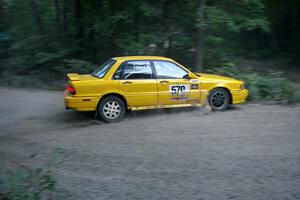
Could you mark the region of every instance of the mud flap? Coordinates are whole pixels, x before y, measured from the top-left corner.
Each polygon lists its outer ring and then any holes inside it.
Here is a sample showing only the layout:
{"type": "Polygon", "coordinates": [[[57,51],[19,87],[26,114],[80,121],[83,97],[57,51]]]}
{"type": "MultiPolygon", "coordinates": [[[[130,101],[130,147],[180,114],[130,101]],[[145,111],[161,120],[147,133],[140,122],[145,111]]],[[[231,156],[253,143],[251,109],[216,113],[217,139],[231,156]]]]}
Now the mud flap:
{"type": "Polygon", "coordinates": [[[207,98],[209,93],[208,90],[200,90],[200,103],[202,106],[206,106],[205,105],[207,102],[207,98]]]}

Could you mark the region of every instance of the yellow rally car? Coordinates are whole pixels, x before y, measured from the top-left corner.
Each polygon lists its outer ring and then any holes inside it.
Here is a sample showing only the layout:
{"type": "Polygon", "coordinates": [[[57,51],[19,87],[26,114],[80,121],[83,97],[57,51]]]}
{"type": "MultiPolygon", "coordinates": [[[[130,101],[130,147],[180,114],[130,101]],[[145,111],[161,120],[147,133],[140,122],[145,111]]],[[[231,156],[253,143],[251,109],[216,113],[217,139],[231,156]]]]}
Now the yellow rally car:
{"type": "Polygon", "coordinates": [[[79,111],[96,111],[97,117],[107,122],[115,122],[121,120],[124,116],[127,110],[137,110],[159,108],[188,107],[193,106],[200,106],[208,102],[213,110],[223,110],[227,108],[228,104],[236,104],[245,102],[248,92],[244,87],[244,82],[235,79],[214,75],[198,73],[193,73],[183,66],[171,59],[163,57],[153,56],[129,56],[127,57],[116,57],[109,60],[103,64],[91,74],[85,75],[80,75],[75,73],[67,74],[68,82],[66,87],[64,100],[66,108],[70,108],[79,111]]]}

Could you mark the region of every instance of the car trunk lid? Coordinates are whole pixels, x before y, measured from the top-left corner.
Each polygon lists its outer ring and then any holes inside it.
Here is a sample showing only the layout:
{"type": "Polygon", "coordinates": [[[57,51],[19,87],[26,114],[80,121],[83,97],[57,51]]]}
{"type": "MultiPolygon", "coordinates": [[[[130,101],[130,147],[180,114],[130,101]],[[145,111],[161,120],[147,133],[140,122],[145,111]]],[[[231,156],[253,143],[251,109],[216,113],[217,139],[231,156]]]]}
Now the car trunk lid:
{"type": "Polygon", "coordinates": [[[89,74],[81,75],[80,75],[76,73],[70,73],[66,75],[68,76],[67,77],[70,81],[74,82],[72,81],[87,81],[94,80],[98,80],[98,78],[89,74]]]}

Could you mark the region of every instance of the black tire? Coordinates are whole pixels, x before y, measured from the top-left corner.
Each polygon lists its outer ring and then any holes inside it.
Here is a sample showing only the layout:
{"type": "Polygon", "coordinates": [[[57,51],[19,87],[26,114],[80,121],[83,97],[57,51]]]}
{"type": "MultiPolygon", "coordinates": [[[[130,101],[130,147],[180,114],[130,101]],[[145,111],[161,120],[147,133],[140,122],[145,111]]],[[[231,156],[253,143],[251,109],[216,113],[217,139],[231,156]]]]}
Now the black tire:
{"type": "Polygon", "coordinates": [[[125,115],[126,111],[126,107],[124,101],[120,98],[116,96],[107,96],[100,100],[100,101],[97,108],[97,114],[98,118],[102,120],[107,123],[112,123],[120,121],[125,115]]]}
{"type": "Polygon", "coordinates": [[[220,88],[214,88],[209,94],[208,98],[208,102],[211,107],[213,111],[222,111],[226,109],[227,108],[230,101],[230,95],[226,89],[220,88]]]}

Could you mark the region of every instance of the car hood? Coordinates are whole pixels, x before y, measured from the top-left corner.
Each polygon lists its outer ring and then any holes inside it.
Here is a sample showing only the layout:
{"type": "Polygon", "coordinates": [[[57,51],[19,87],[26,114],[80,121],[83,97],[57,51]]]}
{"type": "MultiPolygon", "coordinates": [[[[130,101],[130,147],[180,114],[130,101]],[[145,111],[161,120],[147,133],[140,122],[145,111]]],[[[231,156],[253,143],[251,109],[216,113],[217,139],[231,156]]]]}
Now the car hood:
{"type": "Polygon", "coordinates": [[[240,82],[242,81],[233,78],[222,76],[210,74],[200,73],[195,73],[198,77],[199,75],[199,79],[203,81],[203,80],[207,81],[222,82],[240,82]]]}

